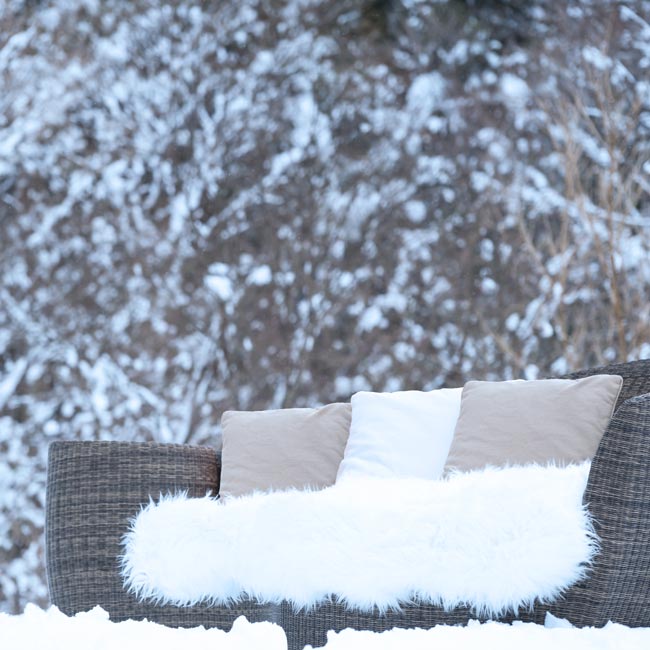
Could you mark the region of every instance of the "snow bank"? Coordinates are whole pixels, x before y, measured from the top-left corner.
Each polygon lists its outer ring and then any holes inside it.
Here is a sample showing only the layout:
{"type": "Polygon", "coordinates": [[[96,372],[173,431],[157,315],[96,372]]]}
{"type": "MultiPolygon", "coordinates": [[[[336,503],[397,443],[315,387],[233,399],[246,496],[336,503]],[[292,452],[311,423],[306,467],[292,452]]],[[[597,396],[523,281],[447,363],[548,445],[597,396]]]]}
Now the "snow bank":
{"type": "Polygon", "coordinates": [[[242,616],[235,621],[230,632],[200,627],[189,629],[170,628],[146,621],[110,622],[108,613],[100,607],[68,618],[55,607],[44,610],[28,604],[23,615],[15,616],[0,613],[0,646],[4,650],[116,650],[141,650],[154,647],[158,650],[214,650],[287,650],[286,637],[281,627],[271,623],[250,623],[242,616]]]}
{"type": "Polygon", "coordinates": [[[415,629],[395,629],[387,632],[377,633],[347,629],[339,633],[329,632],[326,650],[520,650],[550,650],[621,650],[647,650],[650,646],[650,628],[632,628],[610,623],[603,628],[573,628],[564,622],[549,616],[545,626],[524,623],[504,624],[492,622],[481,624],[475,621],[466,627],[448,626],[438,626],[429,630],[415,629]]]}
{"type": "MultiPolygon", "coordinates": [[[[287,641],[284,632],[278,625],[270,623],[250,623],[242,616],[235,621],[230,632],[200,627],[189,629],[170,628],[146,621],[111,622],[107,613],[100,607],[68,618],[55,607],[45,610],[28,604],[23,615],[15,616],[0,613],[0,647],[4,650],[137,650],[152,648],[159,650],[214,650],[287,650],[287,641]]],[[[547,615],[546,626],[520,623],[508,624],[471,622],[467,627],[439,626],[429,630],[415,629],[406,630],[400,629],[377,633],[347,629],[339,633],[328,632],[327,650],[500,650],[549,650],[620,650],[647,650],[650,646],[650,628],[629,628],[611,623],[601,629],[590,628],[576,629],[565,621],[547,615]]]]}

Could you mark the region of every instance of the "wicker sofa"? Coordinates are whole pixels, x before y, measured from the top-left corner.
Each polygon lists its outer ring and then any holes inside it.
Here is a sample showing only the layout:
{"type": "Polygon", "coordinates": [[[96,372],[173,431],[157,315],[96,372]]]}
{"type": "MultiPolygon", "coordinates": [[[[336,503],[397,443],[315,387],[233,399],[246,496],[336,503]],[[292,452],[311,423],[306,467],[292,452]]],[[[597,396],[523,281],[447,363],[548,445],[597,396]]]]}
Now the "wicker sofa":
{"type": "MultiPolygon", "coordinates": [[[[51,601],[68,615],[101,605],[115,621],[144,618],[172,626],[216,626],[228,630],[237,616],[244,615],[251,621],[275,621],[286,630],[290,650],[302,648],[307,644],[324,645],[327,631],[349,627],[380,631],[397,627],[431,627],[437,624],[463,624],[476,617],[467,607],[448,611],[415,603],[405,604],[401,610],[380,615],[351,611],[336,603],[326,603],[307,611],[295,612],[288,603],[272,604],[241,602],[228,607],[196,606],[187,608],[138,602],[123,588],[118,567],[121,537],[127,529],[128,521],[151,496],[184,489],[193,497],[219,492],[220,457],[212,448],[170,444],[113,442],[74,442],[53,442],[49,451],[46,532],[47,571],[51,601]]],[[[585,498],[595,519],[603,546],[589,578],[568,590],[561,600],[519,613],[519,620],[542,622],[547,610],[580,626],[605,624],[609,620],[632,626],[650,626],[650,359],[580,371],[567,377],[577,378],[599,373],[619,374],[625,379],[615,414],[593,461],[585,498]]]]}

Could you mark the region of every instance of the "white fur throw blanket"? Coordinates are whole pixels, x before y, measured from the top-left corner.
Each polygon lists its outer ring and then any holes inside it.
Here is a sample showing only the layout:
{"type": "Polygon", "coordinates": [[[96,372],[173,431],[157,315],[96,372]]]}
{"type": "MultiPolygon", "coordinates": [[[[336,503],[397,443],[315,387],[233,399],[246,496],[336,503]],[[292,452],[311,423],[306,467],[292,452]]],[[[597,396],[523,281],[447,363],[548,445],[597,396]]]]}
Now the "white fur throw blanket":
{"type": "Polygon", "coordinates": [[[164,497],[140,511],[124,541],[123,574],[127,586],[141,598],[184,605],[207,601],[218,605],[245,597],[272,602],[288,600],[298,607],[309,607],[331,596],[361,610],[393,608],[411,600],[445,606],[471,605],[478,614],[498,615],[555,599],[562,591],[583,576],[598,547],[582,498],[590,466],[586,463],[563,468],[533,466],[493,469],[455,475],[445,480],[351,480],[318,492],[290,491],[255,495],[220,501],[208,498],[164,497]]]}

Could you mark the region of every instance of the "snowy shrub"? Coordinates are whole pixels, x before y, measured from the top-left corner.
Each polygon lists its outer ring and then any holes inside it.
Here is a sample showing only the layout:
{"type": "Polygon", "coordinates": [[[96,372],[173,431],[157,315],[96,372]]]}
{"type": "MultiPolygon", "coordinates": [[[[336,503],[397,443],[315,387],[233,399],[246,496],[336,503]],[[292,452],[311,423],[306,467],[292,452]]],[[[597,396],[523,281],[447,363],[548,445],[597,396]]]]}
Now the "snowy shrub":
{"type": "Polygon", "coordinates": [[[29,600],[45,604],[42,533],[47,442],[60,438],[217,442],[222,410],[298,406],[348,399],[355,390],[457,385],[467,378],[535,377],[612,360],[649,356],[650,149],[650,13],[646,2],[532,2],[249,0],[191,3],[7,0],[0,9],[0,515],[0,610],[17,611],[29,600]]]}

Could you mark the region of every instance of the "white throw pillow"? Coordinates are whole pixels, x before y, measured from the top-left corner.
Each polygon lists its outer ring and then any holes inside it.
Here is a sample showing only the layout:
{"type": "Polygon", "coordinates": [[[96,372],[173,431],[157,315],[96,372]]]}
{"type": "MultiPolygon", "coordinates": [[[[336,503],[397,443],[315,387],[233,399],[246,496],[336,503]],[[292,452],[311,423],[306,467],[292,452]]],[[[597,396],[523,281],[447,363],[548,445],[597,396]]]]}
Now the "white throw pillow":
{"type": "Polygon", "coordinates": [[[460,410],[462,388],[427,391],[402,391],[390,393],[358,392],[351,399],[352,411],[350,433],[342,461],[337,474],[337,481],[351,477],[437,479],[441,477],[449,451],[460,410]]]}

